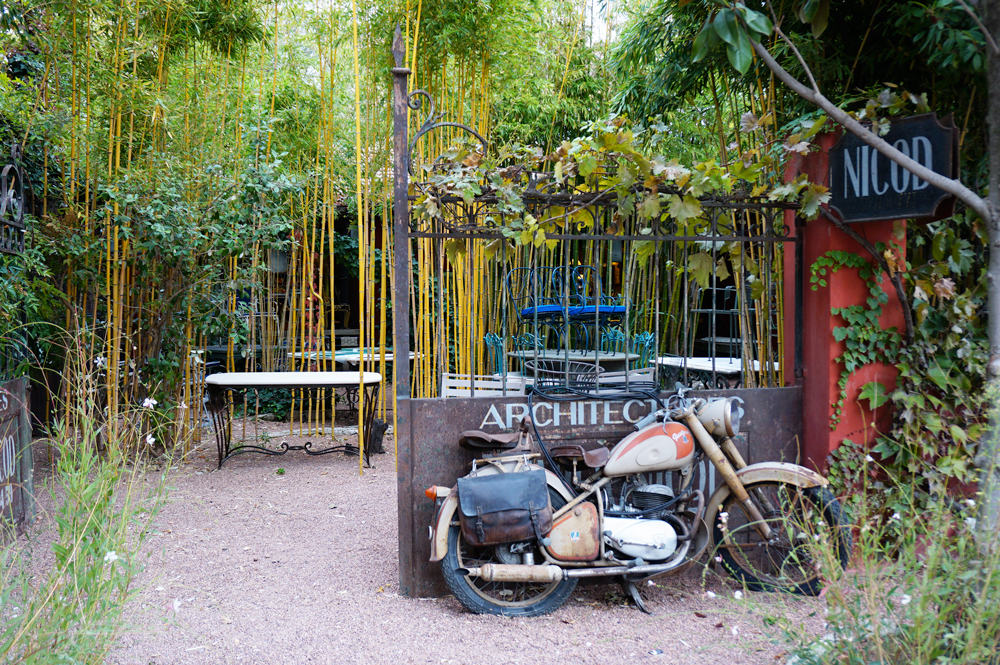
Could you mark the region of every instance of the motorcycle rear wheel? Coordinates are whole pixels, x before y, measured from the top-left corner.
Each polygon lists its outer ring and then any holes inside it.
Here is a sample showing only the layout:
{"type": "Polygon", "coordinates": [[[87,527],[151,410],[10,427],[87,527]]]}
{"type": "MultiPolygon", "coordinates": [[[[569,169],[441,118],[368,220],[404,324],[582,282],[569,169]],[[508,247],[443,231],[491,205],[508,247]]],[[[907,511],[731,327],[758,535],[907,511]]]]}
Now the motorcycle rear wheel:
{"type": "Polygon", "coordinates": [[[840,504],[827,487],[804,488],[776,480],[750,484],[745,487],[771,529],[771,537],[765,540],[745,507],[732,493],[725,499],[715,520],[714,529],[715,542],[726,570],[753,591],[783,591],[816,596],[822,587],[821,571],[832,564],[842,569],[847,563],[851,547],[850,531],[844,523],[840,504]]]}
{"type": "MultiPolygon", "coordinates": [[[[577,578],[568,578],[553,582],[493,582],[460,574],[460,569],[480,566],[487,563],[514,563],[519,554],[511,553],[509,545],[475,547],[465,541],[458,526],[454,525],[449,528],[447,553],[441,563],[442,576],[449,589],[465,608],[476,614],[529,617],[547,614],[563,605],[577,585],[577,578]]],[[[549,492],[554,509],[564,504],[564,500],[550,488],[549,492]]],[[[537,544],[533,544],[536,562],[544,560],[537,544]]]]}

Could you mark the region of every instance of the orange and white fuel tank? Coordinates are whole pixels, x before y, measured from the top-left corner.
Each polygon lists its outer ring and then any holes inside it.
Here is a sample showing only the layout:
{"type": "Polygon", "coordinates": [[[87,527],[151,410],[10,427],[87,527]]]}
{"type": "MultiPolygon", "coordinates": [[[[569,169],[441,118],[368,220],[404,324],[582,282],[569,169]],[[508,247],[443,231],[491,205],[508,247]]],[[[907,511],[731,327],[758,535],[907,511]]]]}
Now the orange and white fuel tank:
{"type": "Polygon", "coordinates": [[[604,476],[619,476],[638,473],[682,468],[690,463],[694,457],[695,441],[694,436],[685,425],[675,422],[655,422],[625,437],[612,449],[609,459],[603,470],[604,476]]]}

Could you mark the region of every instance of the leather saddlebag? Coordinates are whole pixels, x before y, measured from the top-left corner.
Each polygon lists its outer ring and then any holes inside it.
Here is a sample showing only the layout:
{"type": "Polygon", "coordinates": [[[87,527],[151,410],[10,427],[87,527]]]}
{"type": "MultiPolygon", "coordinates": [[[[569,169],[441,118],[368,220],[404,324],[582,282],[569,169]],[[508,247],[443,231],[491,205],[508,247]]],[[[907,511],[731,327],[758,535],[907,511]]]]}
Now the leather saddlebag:
{"type": "Polygon", "coordinates": [[[463,538],[472,545],[479,546],[515,542],[541,538],[552,529],[552,509],[549,497],[544,470],[533,470],[523,472],[503,473],[457,479],[460,510],[460,521],[463,538]]]}

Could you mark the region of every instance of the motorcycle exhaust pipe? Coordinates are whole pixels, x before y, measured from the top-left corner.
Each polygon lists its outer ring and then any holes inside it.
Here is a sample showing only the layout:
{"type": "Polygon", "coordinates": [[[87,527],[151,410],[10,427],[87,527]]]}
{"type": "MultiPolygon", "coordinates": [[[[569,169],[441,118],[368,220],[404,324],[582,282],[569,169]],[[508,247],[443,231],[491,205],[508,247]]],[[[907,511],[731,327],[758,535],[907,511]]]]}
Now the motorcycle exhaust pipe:
{"type": "Polygon", "coordinates": [[[682,556],[666,563],[635,566],[617,566],[564,569],[556,565],[488,564],[478,567],[459,569],[458,573],[471,577],[477,577],[486,581],[509,582],[536,582],[541,583],[559,581],[567,577],[596,577],[626,575],[653,575],[669,571],[683,564],[688,559],[682,556]]]}
{"type": "Polygon", "coordinates": [[[484,564],[484,566],[458,569],[461,574],[471,577],[477,577],[486,581],[509,582],[553,582],[562,580],[565,576],[563,569],[555,565],[496,564],[484,564]]]}

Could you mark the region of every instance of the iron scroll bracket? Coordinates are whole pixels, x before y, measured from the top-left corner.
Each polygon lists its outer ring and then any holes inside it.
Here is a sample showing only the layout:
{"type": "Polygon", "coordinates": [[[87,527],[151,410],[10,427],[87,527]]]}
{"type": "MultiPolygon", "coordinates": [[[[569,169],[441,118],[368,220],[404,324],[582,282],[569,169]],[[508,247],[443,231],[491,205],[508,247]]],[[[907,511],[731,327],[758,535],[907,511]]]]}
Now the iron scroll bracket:
{"type": "Polygon", "coordinates": [[[412,175],[412,154],[418,141],[425,135],[434,130],[447,127],[453,127],[473,135],[481,145],[484,157],[488,149],[488,143],[476,130],[464,124],[450,121],[442,121],[443,113],[437,112],[433,99],[429,92],[422,89],[417,89],[407,95],[405,104],[411,109],[417,111],[422,110],[425,98],[429,104],[429,108],[423,122],[409,143],[406,158],[406,164],[407,172],[412,175]]]}
{"type": "Polygon", "coordinates": [[[0,168],[0,252],[7,253],[19,253],[24,251],[24,201],[25,193],[23,172],[21,166],[21,155],[19,145],[15,143],[11,145],[10,156],[10,163],[0,168]]]}

